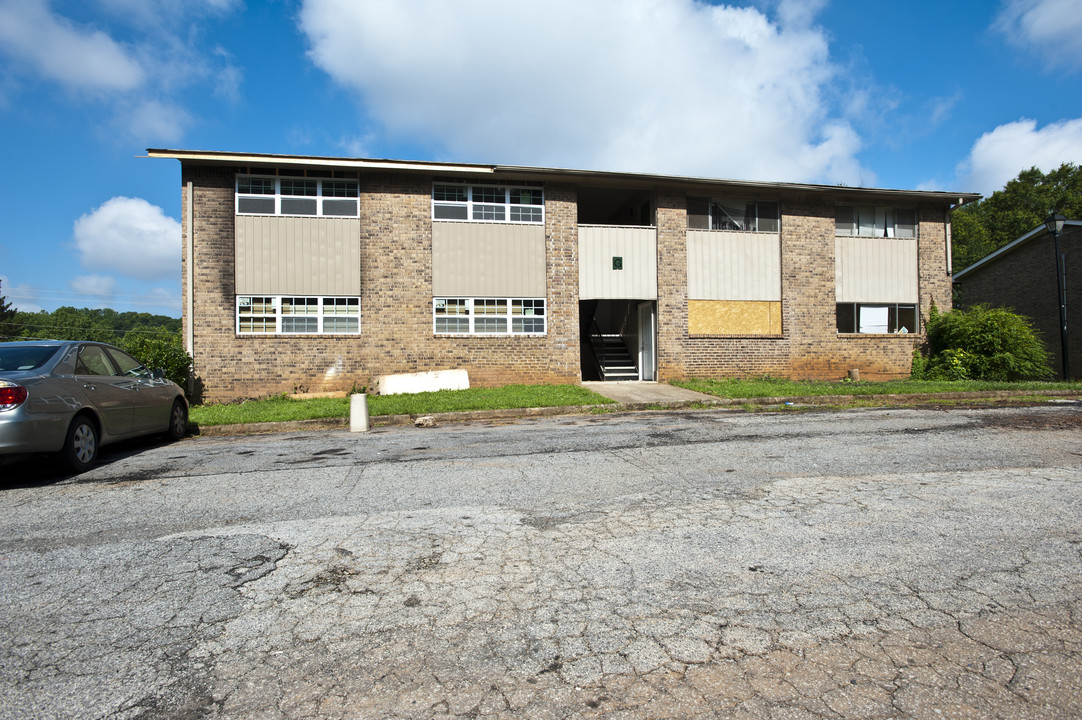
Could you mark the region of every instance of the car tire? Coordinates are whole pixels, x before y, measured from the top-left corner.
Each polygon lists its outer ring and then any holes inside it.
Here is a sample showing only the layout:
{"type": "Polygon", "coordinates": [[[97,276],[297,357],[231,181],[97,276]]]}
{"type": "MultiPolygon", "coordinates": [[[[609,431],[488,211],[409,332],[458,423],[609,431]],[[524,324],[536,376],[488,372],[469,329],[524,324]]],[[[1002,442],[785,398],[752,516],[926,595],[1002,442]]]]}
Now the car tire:
{"type": "Polygon", "coordinates": [[[168,438],[172,441],[179,441],[187,435],[188,415],[187,405],[180,399],[176,399],[173,403],[169,417],[169,424],[167,432],[168,438]]]}
{"type": "Polygon", "coordinates": [[[80,415],[75,417],[69,427],[62,453],[64,464],[75,473],[81,473],[93,466],[97,458],[99,445],[99,436],[97,428],[93,421],[85,415],[80,415]]]}

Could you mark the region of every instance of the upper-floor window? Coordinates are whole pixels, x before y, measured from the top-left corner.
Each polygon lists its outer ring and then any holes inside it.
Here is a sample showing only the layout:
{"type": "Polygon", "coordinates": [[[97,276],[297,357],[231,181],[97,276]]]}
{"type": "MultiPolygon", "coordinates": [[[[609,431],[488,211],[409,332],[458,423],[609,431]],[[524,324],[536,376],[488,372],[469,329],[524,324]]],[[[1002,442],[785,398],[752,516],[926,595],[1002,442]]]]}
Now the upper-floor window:
{"type": "Polygon", "coordinates": [[[916,212],[912,209],[901,209],[878,206],[842,206],[836,206],[836,236],[886,237],[909,238],[916,237],[916,212]]]}
{"type": "Polygon", "coordinates": [[[359,184],[358,180],[238,175],[236,189],[236,210],[237,214],[325,217],[359,217],[359,184]]]}
{"type": "Polygon", "coordinates": [[[688,229],[701,229],[768,232],[779,232],[779,210],[777,202],[764,202],[734,198],[702,198],[688,197],[687,202],[688,229]]]}
{"type": "Polygon", "coordinates": [[[437,183],[433,185],[432,204],[432,218],[436,220],[479,221],[523,223],[544,223],[544,195],[541,187],[472,185],[437,183]]]}

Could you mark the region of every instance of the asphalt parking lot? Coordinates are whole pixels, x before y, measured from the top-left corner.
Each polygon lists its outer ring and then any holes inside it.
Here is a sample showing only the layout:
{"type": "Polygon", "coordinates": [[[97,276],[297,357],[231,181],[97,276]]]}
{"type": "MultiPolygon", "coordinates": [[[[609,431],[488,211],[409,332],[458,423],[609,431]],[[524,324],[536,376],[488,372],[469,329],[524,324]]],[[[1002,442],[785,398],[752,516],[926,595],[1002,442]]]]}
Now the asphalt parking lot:
{"type": "Polygon", "coordinates": [[[698,411],[559,417],[421,428],[384,428],[361,436],[337,431],[191,439],[174,444],[130,444],[104,454],[102,465],[79,477],[56,477],[40,464],[5,467],[0,495],[0,718],[659,718],[1080,717],[1082,706],[1082,405],[1062,402],[1037,407],[746,414],[698,411]]]}

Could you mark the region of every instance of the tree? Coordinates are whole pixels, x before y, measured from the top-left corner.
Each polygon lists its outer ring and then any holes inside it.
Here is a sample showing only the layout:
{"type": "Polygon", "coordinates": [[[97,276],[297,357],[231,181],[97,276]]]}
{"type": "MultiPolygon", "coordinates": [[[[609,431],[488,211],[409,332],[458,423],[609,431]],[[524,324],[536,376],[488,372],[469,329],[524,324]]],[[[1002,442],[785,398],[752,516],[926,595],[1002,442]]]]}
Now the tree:
{"type": "MultiPolygon", "coordinates": [[[[15,327],[13,323],[18,311],[10,304],[2,294],[0,294],[0,340],[11,339],[15,334],[15,327]]],[[[0,281],[0,293],[2,293],[2,281],[0,281]]]]}
{"type": "Polygon", "coordinates": [[[1082,219],[1082,167],[1071,163],[1065,163],[1057,169],[1046,174],[1036,167],[1025,170],[1006,184],[1003,189],[980,201],[961,207],[952,214],[952,250],[953,270],[957,272],[1040,225],[1051,212],[1059,212],[1071,219],[1082,219]]]}

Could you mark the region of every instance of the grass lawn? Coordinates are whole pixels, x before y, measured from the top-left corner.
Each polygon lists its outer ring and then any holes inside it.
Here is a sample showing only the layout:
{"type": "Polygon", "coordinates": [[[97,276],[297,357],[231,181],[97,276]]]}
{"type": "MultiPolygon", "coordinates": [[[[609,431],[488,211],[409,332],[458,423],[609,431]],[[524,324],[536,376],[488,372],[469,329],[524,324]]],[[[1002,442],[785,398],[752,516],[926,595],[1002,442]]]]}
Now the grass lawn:
{"type": "MultiPolygon", "coordinates": [[[[473,388],[465,390],[431,392],[368,397],[370,416],[408,414],[414,415],[442,412],[494,409],[596,405],[615,402],[577,385],[510,385],[496,388],[473,388]]],[[[319,398],[295,399],[282,395],[242,403],[193,406],[190,412],[190,420],[200,426],[247,423],[291,421],[349,416],[349,398],[319,398]]]]}
{"type": "MultiPolygon", "coordinates": [[[[892,394],[933,394],[1006,390],[1024,393],[1033,400],[1052,390],[1082,391],[1082,383],[1023,382],[931,381],[900,380],[881,382],[796,381],[767,377],[753,379],[690,380],[672,381],[673,385],[724,398],[749,398],[850,395],[871,397],[892,394]]],[[[577,385],[511,385],[501,387],[368,397],[369,415],[420,415],[432,413],[477,410],[614,404],[612,400],[577,385]]],[[[200,426],[266,422],[276,422],[328,418],[347,418],[349,414],[349,398],[317,398],[295,399],[283,395],[233,404],[192,406],[190,420],[200,426]]]]}
{"type": "Polygon", "coordinates": [[[751,379],[686,380],[672,381],[673,385],[703,393],[728,398],[749,398],[844,395],[933,394],[1005,390],[1025,392],[1035,395],[1054,390],[1082,391],[1082,382],[1014,382],[958,381],[931,381],[906,379],[880,382],[861,382],[799,381],[766,377],[751,379]]]}

